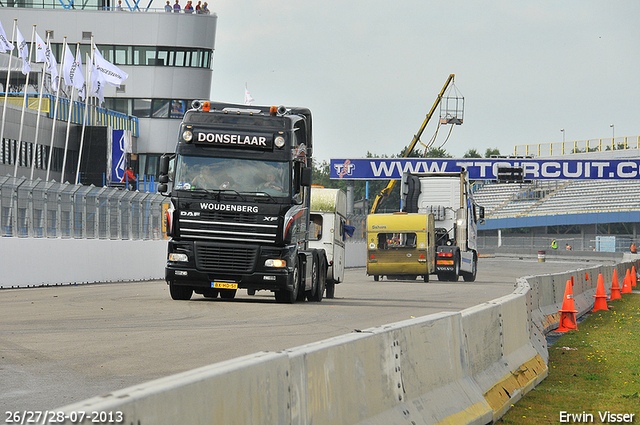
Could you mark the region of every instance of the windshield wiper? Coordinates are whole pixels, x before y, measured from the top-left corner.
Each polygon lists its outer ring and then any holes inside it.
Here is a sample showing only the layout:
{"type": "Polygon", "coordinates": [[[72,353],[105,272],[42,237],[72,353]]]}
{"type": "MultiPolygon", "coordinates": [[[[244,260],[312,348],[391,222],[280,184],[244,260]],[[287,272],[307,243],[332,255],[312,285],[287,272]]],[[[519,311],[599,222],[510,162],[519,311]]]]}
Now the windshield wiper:
{"type": "Polygon", "coordinates": [[[261,192],[257,192],[254,194],[258,197],[262,197],[266,196],[269,199],[274,203],[277,203],[276,199],[272,196],[269,193],[260,191],[261,192]]]}
{"type": "Polygon", "coordinates": [[[227,192],[231,192],[235,194],[241,198],[242,200],[246,202],[247,200],[241,193],[235,190],[231,189],[218,189],[220,190],[215,190],[219,195],[227,192]]]}
{"type": "Polygon", "coordinates": [[[190,193],[194,195],[200,195],[200,197],[203,197],[207,195],[217,195],[219,199],[219,193],[214,192],[210,190],[203,188],[191,188],[187,189],[185,188],[177,189],[177,191],[183,192],[190,193]]]}

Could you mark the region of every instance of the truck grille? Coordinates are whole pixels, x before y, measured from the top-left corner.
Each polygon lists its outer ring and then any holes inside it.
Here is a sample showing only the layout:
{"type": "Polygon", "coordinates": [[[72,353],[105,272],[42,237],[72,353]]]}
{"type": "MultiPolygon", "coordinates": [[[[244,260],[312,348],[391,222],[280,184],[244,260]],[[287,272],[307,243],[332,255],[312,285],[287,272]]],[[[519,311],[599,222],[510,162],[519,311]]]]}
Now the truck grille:
{"type": "Polygon", "coordinates": [[[179,227],[181,235],[186,238],[202,239],[211,241],[236,242],[275,243],[278,232],[278,227],[277,222],[266,224],[262,215],[213,212],[203,212],[200,217],[179,218],[179,227]]]}
{"type": "Polygon", "coordinates": [[[225,246],[213,246],[206,244],[196,243],[196,266],[199,270],[211,272],[230,272],[249,273],[253,272],[258,252],[258,247],[253,248],[225,246]]]}

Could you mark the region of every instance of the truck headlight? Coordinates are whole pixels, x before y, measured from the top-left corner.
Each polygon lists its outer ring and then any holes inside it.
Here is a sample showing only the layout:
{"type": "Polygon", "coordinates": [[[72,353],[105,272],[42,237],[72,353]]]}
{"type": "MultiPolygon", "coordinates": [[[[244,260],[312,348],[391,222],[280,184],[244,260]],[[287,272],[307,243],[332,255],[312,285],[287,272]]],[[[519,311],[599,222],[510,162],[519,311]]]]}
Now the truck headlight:
{"type": "Polygon", "coordinates": [[[281,268],[286,267],[286,261],[281,259],[267,259],[265,262],[265,267],[272,267],[281,268]]]}
{"type": "Polygon", "coordinates": [[[169,261],[180,262],[186,262],[188,261],[188,257],[187,254],[181,253],[170,253],[169,256],[169,261]]]}
{"type": "Polygon", "coordinates": [[[276,147],[281,148],[285,145],[285,140],[283,136],[277,136],[274,141],[276,147]]]}
{"type": "Polygon", "coordinates": [[[183,139],[187,142],[190,142],[193,138],[193,133],[189,130],[185,130],[182,135],[183,139]]]}

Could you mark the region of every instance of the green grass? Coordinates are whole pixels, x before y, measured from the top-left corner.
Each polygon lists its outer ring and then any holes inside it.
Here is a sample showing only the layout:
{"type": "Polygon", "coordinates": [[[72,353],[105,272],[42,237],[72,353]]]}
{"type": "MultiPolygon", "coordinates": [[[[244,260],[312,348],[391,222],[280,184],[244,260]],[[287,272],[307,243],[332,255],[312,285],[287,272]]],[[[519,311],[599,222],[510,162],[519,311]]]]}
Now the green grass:
{"type": "MultiPolygon", "coordinates": [[[[608,303],[609,310],[592,313],[578,325],[578,330],[568,332],[555,341],[549,348],[549,374],[547,378],[512,407],[498,423],[511,424],[540,424],[581,423],[577,420],[566,416],[561,420],[560,411],[576,415],[584,413],[593,415],[593,420],[588,416],[582,423],[602,423],[598,412],[635,414],[631,423],[640,423],[640,294],[623,294],[623,299],[608,303]]],[[[622,423],[621,418],[615,423],[622,423]]]]}

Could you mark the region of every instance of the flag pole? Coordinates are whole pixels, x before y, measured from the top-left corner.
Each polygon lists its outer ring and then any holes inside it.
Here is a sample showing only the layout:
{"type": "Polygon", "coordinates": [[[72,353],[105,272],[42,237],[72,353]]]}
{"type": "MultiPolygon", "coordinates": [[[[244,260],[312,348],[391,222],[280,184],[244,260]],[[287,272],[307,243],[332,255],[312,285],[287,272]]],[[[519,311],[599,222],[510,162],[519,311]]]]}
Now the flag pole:
{"type": "MultiPolygon", "coordinates": [[[[89,121],[94,127],[97,123],[98,112],[96,106],[96,100],[93,92],[95,88],[93,86],[93,82],[91,79],[90,83],[91,89],[91,107],[89,121]]],[[[94,62],[94,38],[92,34],[91,39],[91,44],[90,53],[91,67],[90,74],[92,80],[94,78],[93,74],[94,62]]]]}
{"type": "MultiPolygon", "coordinates": [[[[64,176],[66,165],[67,156],[68,150],[68,143],[70,132],[70,126],[74,103],[73,99],[75,94],[75,85],[72,80],[72,86],[71,95],[69,101],[69,108],[68,115],[66,132],[65,143],[63,154],[62,177],[61,181],[64,181],[64,176]]],[[[78,53],[80,49],[80,44],[78,41],[77,45],[76,54],[73,58],[77,57],[78,53]]]]}
{"type": "MultiPolygon", "coordinates": [[[[48,158],[48,163],[47,167],[46,180],[48,182],[50,174],[51,162],[53,154],[53,148],[55,132],[55,126],[57,118],[57,114],[61,81],[60,80],[60,74],[59,72],[58,76],[58,80],[54,105],[54,113],[53,117],[51,138],[50,147],[48,158]]],[[[60,66],[60,73],[62,72],[64,64],[65,56],[63,54],[60,66]]],[[[65,51],[67,38],[66,39],[66,35],[63,40],[63,52],[65,51]]]]}
{"type": "MultiPolygon", "coordinates": [[[[32,158],[30,179],[33,180],[34,173],[36,160],[36,155],[38,139],[39,127],[42,105],[42,101],[44,86],[44,82],[46,78],[46,71],[47,63],[43,63],[42,72],[42,76],[40,84],[39,93],[38,110],[36,124],[34,142],[34,147],[32,151],[32,158]]],[[[47,49],[49,46],[49,37],[51,33],[47,32],[47,49]]],[[[34,28],[36,27],[34,24],[34,28]]]]}
{"type": "MultiPolygon", "coordinates": [[[[1,127],[0,132],[0,142],[4,142],[4,133],[6,113],[8,98],[9,85],[11,68],[12,56],[12,49],[9,53],[9,60],[7,72],[7,76],[5,88],[5,92],[3,110],[1,127]]],[[[17,19],[14,19],[12,31],[11,41],[12,47],[15,40],[15,31],[17,23],[17,19]]]]}
{"type": "MultiPolygon", "coordinates": [[[[21,151],[22,143],[22,138],[24,123],[24,117],[28,98],[27,93],[30,74],[30,70],[31,60],[35,35],[36,26],[34,24],[32,31],[31,43],[27,60],[28,66],[29,64],[29,69],[26,75],[25,86],[24,90],[23,105],[21,115],[21,119],[19,131],[18,142],[18,150],[21,151]]],[[[18,165],[19,161],[16,159],[14,169],[14,178],[17,177],[18,165]]],[[[20,46],[18,46],[19,53],[20,55],[20,46]]],[[[21,156],[19,151],[17,157],[21,156]]],[[[26,151],[26,144],[25,149],[26,151]]]]}
{"type": "Polygon", "coordinates": [[[85,71],[85,106],[83,112],[83,118],[79,151],[77,165],[75,184],[79,184],[80,170],[82,154],[86,124],[87,113],[89,96],[88,97],[90,83],[91,73],[91,69],[89,66],[89,62],[90,58],[87,54],[85,63],[87,64],[85,71]]]}

